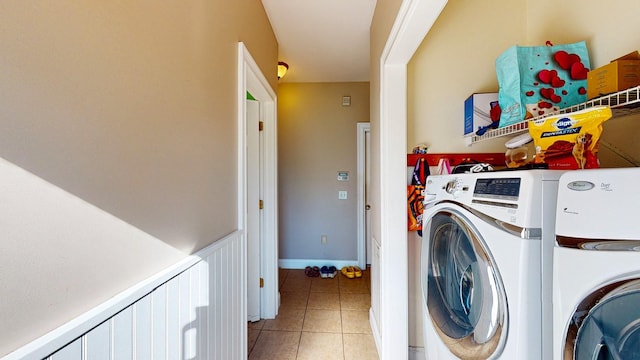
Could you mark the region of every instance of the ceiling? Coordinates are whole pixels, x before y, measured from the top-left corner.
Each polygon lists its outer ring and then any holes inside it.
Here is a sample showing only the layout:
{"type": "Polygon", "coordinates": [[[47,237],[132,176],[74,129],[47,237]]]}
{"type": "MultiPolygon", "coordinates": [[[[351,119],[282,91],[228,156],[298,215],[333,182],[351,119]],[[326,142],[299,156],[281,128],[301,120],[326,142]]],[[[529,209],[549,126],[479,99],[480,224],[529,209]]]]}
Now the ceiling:
{"type": "Polygon", "coordinates": [[[285,61],[289,66],[289,71],[279,82],[352,82],[369,81],[369,29],[377,0],[262,0],[279,45],[279,61],[285,61]]]}

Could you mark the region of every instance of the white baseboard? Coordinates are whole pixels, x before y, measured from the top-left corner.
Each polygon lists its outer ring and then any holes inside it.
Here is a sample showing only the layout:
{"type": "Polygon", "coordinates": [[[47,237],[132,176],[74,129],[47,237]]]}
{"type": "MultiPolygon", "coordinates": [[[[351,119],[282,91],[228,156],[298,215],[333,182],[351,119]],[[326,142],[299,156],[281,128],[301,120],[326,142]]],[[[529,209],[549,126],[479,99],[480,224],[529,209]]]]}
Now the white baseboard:
{"type": "Polygon", "coordinates": [[[311,259],[279,259],[279,267],[286,269],[305,269],[306,266],[316,266],[320,267],[325,266],[335,266],[338,270],[345,266],[357,266],[358,264],[357,260],[333,260],[311,259]]]}
{"type": "Polygon", "coordinates": [[[424,347],[417,347],[409,346],[409,360],[424,360],[426,359],[426,355],[424,347]]]}

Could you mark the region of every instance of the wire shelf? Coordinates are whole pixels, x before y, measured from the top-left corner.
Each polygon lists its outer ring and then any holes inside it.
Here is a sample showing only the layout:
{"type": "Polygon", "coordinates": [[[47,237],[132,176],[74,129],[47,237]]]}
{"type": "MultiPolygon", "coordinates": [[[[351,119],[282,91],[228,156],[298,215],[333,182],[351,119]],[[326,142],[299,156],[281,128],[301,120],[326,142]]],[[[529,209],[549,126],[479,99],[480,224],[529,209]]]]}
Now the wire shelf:
{"type": "Polygon", "coordinates": [[[583,110],[591,107],[608,105],[612,110],[614,117],[640,112],[640,86],[596,98],[580,104],[561,109],[558,113],[533,118],[507,126],[501,128],[490,130],[481,136],[473,134],[465,137],[466,144],[468,146],[481,141],[504,136],[517,135],[528,130],[528,125],[529,121],[538,121],[550,116],[577,111],[583,110]]]}

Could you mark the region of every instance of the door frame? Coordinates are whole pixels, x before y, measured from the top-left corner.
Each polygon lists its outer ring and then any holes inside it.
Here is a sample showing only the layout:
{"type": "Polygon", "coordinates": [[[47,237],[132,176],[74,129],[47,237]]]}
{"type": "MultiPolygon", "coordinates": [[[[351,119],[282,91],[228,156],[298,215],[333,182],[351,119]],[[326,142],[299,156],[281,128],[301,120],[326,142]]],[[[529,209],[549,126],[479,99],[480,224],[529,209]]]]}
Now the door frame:
{"type": "MultiPolygon", "coordinates": [[[[277,96],[243,42],[238,42],[238,92],[237,96],[238,120],[238,208],[237,212],[238,228],[243,231],[244,243],[246,245],[246,230],[247,226],[246,211],[247,186],[246,155],[246,120],[245,103],[247,91],[260,103],[262,121],[264,122],[263,132],[264,147],[263,196],[264,207],[262,211],[263,220],[261,246],[261,276],[264,280],[264,286],[261,290],[261,317],[267,319],[274,319],[278,312],[279,303],[278,280],[278,252],[277,241],[278,237],[277,200],[277,96]]],[[[245,245],[243,258],[245,275],[247,270],[247,250],[245,245]]],[[[246,287],[243,302],[244,314],[246,319],[246,287]]]]}
{"type": "Polygon", "coordinates": [[[403,0],[382,53],[380,61],[380,122],[379,135],[380,145],[379,154],[380,158],[379,177],[380,202],[377,209],[380,215],[380,323],[381,333],[379,354],[381,359],[408,358],[408,247],[406,204],[407,76],[407,65],[447,3],[447,0],[403,0]]]}
{"type": "Polygon", "coordinates": [[[366,133],[370,131],[370,122],[359,122],[357,125],[357,210],[357,249],[358,266],[363,269],[366,269],[367,252],[366,251],[367,246],[366,231],[366,190],[366,170],[367,172],[366,161],[367,151],[369,151],[366,141],[366,133]]]}

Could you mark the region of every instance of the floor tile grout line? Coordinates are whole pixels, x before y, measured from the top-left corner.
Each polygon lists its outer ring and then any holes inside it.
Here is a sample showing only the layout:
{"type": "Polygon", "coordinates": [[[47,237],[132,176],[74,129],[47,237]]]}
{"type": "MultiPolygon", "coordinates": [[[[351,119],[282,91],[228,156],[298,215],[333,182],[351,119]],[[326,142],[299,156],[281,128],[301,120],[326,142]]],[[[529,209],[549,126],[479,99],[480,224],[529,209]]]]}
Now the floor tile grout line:
{"type": "Polygon", "coordinates": [[[340,310],[341,328],[341,338],[342,342],[343,360],[347,359],[346,358],[345,347],[344,332],[344,328],[342,320],[342,292],[340,288],[339,284],[338,283],[339,289],[339,306],[340,310]]]}
{"type": "MultiPolygon", "coordinates": [[[[359,309],[353,309],[349,310],[343,308],[342,300],[351,295],[365,294],[356,290],[350,289],[346,292],[340,284],[346,280],[341,277],[337,280],[338,292],[338,307],[340,315],[340,332],[342,341],[343,359],[347,359],[345,339],[345,335],[343,313],[345,311],[356,311],[359,309]]],[[[304,324],[309,307],[311,294],[313,293],[311,290],[314,284],[313,281],[315,279],[310,279],[306,294],[307,297],[304,309],[302,330],[304,328],[304,324]]],[[[264,327],[267,324],[263,324],[262,329],[258,330],[258,335],[249,354],[253,353],[259,337],[264,336],[264,327]]],[[[364,282],[367,295],[371,296],[370,285],[366,276],[363,276],[362,282],[364,282]]],[[[301,340],[304,330],[299,332],[296,354],[296,359],[300,353],[301,340]]],[[[294,280],[290,276],[294,273],[286,271],[284,274],[282,283],[280,287],[281,289],[286,280],[294,280]]],[[[351,332],[348,334],[368,335],[372,334],[351,332]]],[[[290,332],[286,330],[271,330],[277,332],[290,332]]],[[[307,331],[309,333],[323,333],[325,332],[307,331]]],[[[316,309],[319,310],[332,310],[330,309],[316,309]]],[[[328,292],[325,291],[321,291],[320,294],[328,292]]]]}
{"type": "Polygon", "coordinates": [[[341,335],[342,343],[343,356],[343,360],[347,359],[346,358],[345,339],[344,341],[344,331],[341,335]]]}
{"type": "Polygon", "coordinates": [[[298,338],[298,345],[296,349],[295,359],[296,358],[297,360],[300,350],[301,341],[302,335],[302,331],[300,331],[300,334],[298,338]]]}

